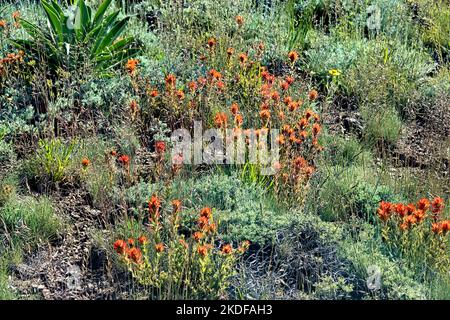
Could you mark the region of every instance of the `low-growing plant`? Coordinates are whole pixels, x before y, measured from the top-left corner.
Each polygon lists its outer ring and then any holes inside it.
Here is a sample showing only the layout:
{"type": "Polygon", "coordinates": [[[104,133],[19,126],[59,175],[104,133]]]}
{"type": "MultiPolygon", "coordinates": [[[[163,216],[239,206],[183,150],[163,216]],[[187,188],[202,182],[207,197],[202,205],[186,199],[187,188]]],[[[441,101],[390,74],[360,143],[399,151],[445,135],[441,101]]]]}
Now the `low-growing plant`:
{"type": "Polygon", "coordinates": [[[51,202],[46,198],[41,198],[37,200],[30,198],[18,199],[15,198],[6,202],[3,207],[0,207],[0,218],[2,222],[2,239],[6,244],[12,248],[26,249],[28,250],[33,248],[40,243],[45,243],[52,240],[55,240],[63,227],[62,221],[54,212],[51,202]]]}
{"type": "Polygon", "coordinates": [[[380,183],[377,178],[377,174],[370,164],[366,166],[332,166],[327,168],[323,167],[321,172],[317,176],[312,183],[312,191],[306,205],[316,212],[320,214],[322,218],[328,221],[343,220],[350,220],[356,217],[368,219],[377,207],[381,200],[390,201],[396,201],[401,195],[397,194],[389,187],[380,183]]]}
{"type": "Polygon", "coordinates": [[[115,67],[125,60],[138,53],[139,50],[133,38],[127,37],[119,39],[125,28],[129,18],[118,19],[120,10],[105,16],[112,0],[104,0],[96,11],[83,0],[77,0],[73,16],[67,15],[62,7],[55,1],[42,0],[41,4],[47,16],[48,30],[35,25],[29,21],[18,18],[18,22],[26,31],[31,39],[15,39],[11,40],[14,45],[32,56],[38,61],[40,56],[48,63],[48,67],[54,72],[59,68],[63,68],[67,70],[76,70],[79,66],[90,62],[98,70],[108,70],[115,67]]]}
{"type": "Polygon", "coordinates": [[[201,210],[196,222],[197,226],[191,230],[183,232],[183,227],[180,223],[181,208],[181,200],[172,200],[172,209],[165,213],[160,199],[154,194],[149,202],[149,214],[148,219],[149,237],[143,235],[136,239],[131,238],[127,241],[120,239],[114,243],[114,248],[128,268],[135,280],[149,289],[150,297],[162,299],[188,298],[207,299],[217,299],[225,295],[235,271],[235,265],[239,255],[248,248],[248,244],[244,243],[238,248],[233,248],[232,244],[219,243],[216,233],[217,226],[210,208],[206,207],[201,210]]]}
{"type": "Polygon", "coordinates": [[[417,270],[426,277],[430,277],[430,272],[436,271],[446,274],[450,263],[450,257],[448,253],[448,239],[447,235],[450,230],[450,220],[446,220],[443,216],[444,211],[444,199],[437,197],[431,201],[426,198],[420,199],[417,204],[390,203],[382,201],[377,209],[377,213],[381,230],[381,235],[384,241],[389,248],[406,259],[417,270]]]}
{"type": "Polygon", "coordinates": [[[395,260],[383,254],[383,247],[376,237],[377,232],[373,226],[362,223],[359,231],[354,235],[349,235],[339,242],[338,247],[338,252],[341,257],[347,259],[351,264],[350,271],[362,281],[361,285],[358,289],[362,295],[362,299],[413,300],[421,300],[427,298],[427,288],[414,277],[414,271],[405,266],[405,261],[401,259],[395,260]]]}
{"type": "Polygon", "coordinates": [[[48,140],[40,140],[39,145],[33,165],[35,170],[35,174],[48,177],[52,182],[59,182],[64,180],[68,169],[73,159],[73,155],[76,145],[76,141],[73,140],[68,143],[58,138],[48,140]]]}

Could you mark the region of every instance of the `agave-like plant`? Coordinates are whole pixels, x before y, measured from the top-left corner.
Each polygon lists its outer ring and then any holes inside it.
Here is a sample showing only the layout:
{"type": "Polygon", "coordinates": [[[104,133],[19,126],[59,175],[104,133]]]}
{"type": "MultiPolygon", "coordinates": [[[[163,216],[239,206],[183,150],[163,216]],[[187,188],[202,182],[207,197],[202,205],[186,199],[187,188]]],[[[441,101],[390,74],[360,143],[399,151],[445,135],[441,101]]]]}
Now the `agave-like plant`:
{"type": "Polygon", "coordinates": [[[92,63],[97,70],[105,71],[114,67],[135,55],[140,51],[140,47],[133,37],[119,38],[128,23],[129,17],[118,19],[119,10],[107,15],[106,14],[112,0],[104,0],[95,12],[84,0],[80,0],[73,6],[63,9],[55,0],[41,0],[41,4],[46,13],[48,24],[48,28],[41,28],[26,20],[20,18],[19,23],[27,32],[31,39],[15,39],[11,40],[16,47],[38,57],[45,57],[50,69],[54,71],[60,67],[69,70],[76,70],[81,64],[92,63]]]}

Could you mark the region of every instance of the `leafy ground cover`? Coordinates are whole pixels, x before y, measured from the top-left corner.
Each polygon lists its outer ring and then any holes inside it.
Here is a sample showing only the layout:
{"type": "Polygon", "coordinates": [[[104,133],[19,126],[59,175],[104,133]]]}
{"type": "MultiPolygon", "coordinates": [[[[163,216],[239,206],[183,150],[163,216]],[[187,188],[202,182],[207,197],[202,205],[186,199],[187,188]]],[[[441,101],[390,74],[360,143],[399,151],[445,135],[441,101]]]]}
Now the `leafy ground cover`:
{"type": "Polygon", "coordinates": [[[450,299],[450,181],[449,176],[450,144],[450,6],[448,1],[414,0],[240,0],[220,2],[209,0],[104,0],[30,1],[1,1],[0,14],[0,299],[450,299]],[[224,137],[231,153],[255,145],[257,152],[263,152],[266,137],[272,150],[277,146],[277,161],[265,162],[261,155],[243,154],[239,161],[228,161],[227,155],[214,162],[206,154],[192,162],[196,147],[178,150],[179,137],[203,135],[202,149],[215,144],[206,131],[214,128],[217,137],[224,137]]]}

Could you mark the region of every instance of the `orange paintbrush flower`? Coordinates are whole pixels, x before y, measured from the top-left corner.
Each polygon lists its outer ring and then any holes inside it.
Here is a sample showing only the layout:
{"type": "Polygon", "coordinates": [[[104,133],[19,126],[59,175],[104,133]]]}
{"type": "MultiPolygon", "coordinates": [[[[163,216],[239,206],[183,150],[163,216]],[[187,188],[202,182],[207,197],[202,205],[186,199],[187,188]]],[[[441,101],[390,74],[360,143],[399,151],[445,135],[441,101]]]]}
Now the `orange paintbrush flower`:
{"type": "Polygon", "coordinates": [[[198,241],[202,239],[203,238],[203,234],[202,232],[198,232],[198,231],[194,233],[192,237],[194,238],[194,240],[198,241]]]}
{"type": "Polygon", "coordinates": [[[208,253],[208,247],[206,246],[199,246],[197,249],[197,251],[201,257],[205,257],[208,253]]]}
{"type": "Polygon", "coordinates": [[[136,247],[132,247],[127,253],[128,259],[129,259],[133,262],[137,264],[140,264],[142,261],[142,253],[140,249],[136,247]]]}
{"type": "Polygon", "coordinates": [[[432,210],[433,213],[437,214],[442,212],[444,207],[444,201],[443,199],[439,197],[435,197],[432,202],[431,206],[432,210]]]}
{"type": "Polygon", "coordinates": [[[235,20],[239,27],[241,27],[242,26],[244,22],[244,18],[242,16],[238,15],[239,16],[236,16],[235,20]]]}
{"type": "Polygon", "coordinates": [[[116,240],[114,244],[114,249],[118,254],[122,254],[126,253],[128,248],[126,242],[123,240],[116,240]]]}
{"type": "Polygon", "coordinates": [[[232,250],[232,246],[229,244],[225,244],[227,245],[223,245],[221,249],[221,252],[224,254],[231,254],[233,249],[232,250]]]}
{"type": "Polygon", "coordinates": [[[260,112],[260,116],[263,121],[267,121],[269,120],[271,115],[270,110],[265,109],[261,111],[260,112]]]}
{"type": "Polygon", "coordinates": [[[207,44],[209,48],[213,48],[216,44],[216,39],[214,38],[210,38],[209,40],[208,38],[207,44]]]}
{"type": "Polygon", "coordinates": [[[178,213],[182,210],[181,209],[182,204],[180,200],[176,199],[172,200],[172,203],[173,213],[178,213]]]}
{"type": "Polygon", "coordinates": [[[164,153],[166,149],[166,145],[164,141],[156,141],[155,144],[155,148],[156,152],[160,154],[164,153]]]}
{"type": "Polygon", "coordinates": [[[237,114],[235,117],[235,122],[238,127],[242,125],[243,121],[243,116],[241,114],[237,114]]]}
{"type": "Polygon", "coordinates": [[[239,56],[239,61],[243,64],[247,62],[248,58],[246,54],[245,53],[241,53],[239,56]]]}
{"type": "Polygon", "coordinates": [[[212,212],[211,208],[207,207],[203,208],[200,212],[200,216],[203,217],[207,218],[207,219],[211,218],[212,214],[212,212]]]}
{"type": "Polygon", "coordinates": [[[216,126],[217,127],[219,128],[226,127],[228,120],[228,118],[226,114],[222,112],[220,112],[216,114],[214,118],[214,122],[216,126]]]}
{"type": "Polygon", "coordinates": [[[157,253],[160,253],[164,251],[164,244],[162,243],[159,243],[155,244],[155,249],[157,253]]]}
{"type": "Polygon", "coordinates": [[[428,199],[424,198],[423,198],[419,200],[417,204],[417,208],[421,210],[428,210],[430,206],[430,201],[428,199]]]}
{"type": "Polygon", "coordinates": [[[239,107],[237,103],[233,103],[230,108],[231,113],[235,116],[236,116],[239,110],[239,107]]]}
{"type": "Polygon", "coordinates": [[[289,52],[288,56],[290,61],[292,62],[290,63],[294,63],[298,60],[299,56],[297,52],[295,51],[291,51],[292,52],[289,52]]]}
{"type": "Polygon", "coordinates": [[[147,237],[146,237],[142,235],[142,236],[139,237],[138,240],[141,245],[144,245],[148,243],[148,241],[147,237]]]}
{"type": "Polygon", "coordinates": [[[166,84],[166,88],[169,89],[173,89],[175,87],[176,83],[176,77],[172,74],[168,74],[165,79],[166,84]]]}
{"type": "Polygon", "coordinates": [[[126,69],[130,75],[134,75],[138,64],[139,64],[139,60],[135,59],[129,59],[126,64],[126,69]]]}
{"type": "Polygon", "coordinates": [[[119,163],[120,163],[125,166],[128,166],[130,162],[130,159],[128,155],[121,155],[118,159],[119,163]]]}
{"type": "Polygon", "coordinates": [[[315,123],[314,124],[312,128],[312,132],[314,136],[316,136],[320,133],[321,129],[321,126],[319,124],[315,123]]]}
{"type": "Polygon", "coordinates": [[[310,101],[312,101],[316,100],[318,96],[318,92],[314,89],[312,90],[308,93],[308,97],[310,101]]]}

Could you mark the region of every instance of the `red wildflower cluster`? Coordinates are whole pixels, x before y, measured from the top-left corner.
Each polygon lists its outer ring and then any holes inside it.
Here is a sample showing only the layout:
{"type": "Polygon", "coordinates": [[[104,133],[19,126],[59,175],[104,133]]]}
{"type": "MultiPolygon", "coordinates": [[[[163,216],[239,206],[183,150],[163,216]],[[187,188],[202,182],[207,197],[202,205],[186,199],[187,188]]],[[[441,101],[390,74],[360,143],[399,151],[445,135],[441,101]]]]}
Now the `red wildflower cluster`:
{"type": "Polygon", "coordinates": [[[290,61],[292,62],[290,63],[294,63],[298,60],[299,56],[297,52],[295,51],[291,51],[292,52],[289,52],[288,56],[290,61]]]}
{"type": "Polygon", "coordinates": [[[127,71],[130,75],[135,75],[137,67],[139,63],[139,60],[135,59],[129,59],[127,62],[125,67],[127,71]]]}
{"type": "Polygon", "coordinates": [[[130,162],[130,157],[127,155],[122,155],[118,157],[118,162],[123,165],[126,166],[128,166],[130,162]]]}
{"type": "Polygon", "coordinates": [[[90,162],[90,160],[86,158],[83,158],[81,162],[83,167],[86,168],[89,166],[90,162]]]}
{"type": "Polygon", "coordinates": [[[232,246],[230,245],[232,244],[225,244],[227,245],[223,245],[221,249],[221,252],[224,254],[231,254],[233,250],[232,246]]]}
{"type": "Polygon", "coordinates": [[[393,221],[399,226],[400,230],[405,231],[410,229],[414,226],[421,224],[428,220],[432,220],[432,231],[435,233],[441,233],[445,234],[448,232],[449,220],[441,220],[441,215],[444,208],[444,202],[442,198],[436,197],[430,203],[429,199],[423,198],[419,200],[416,204],[411,203],[407,204],[398,203],[394,204],[389,202],[381,201],[377,213],[379,219],[385,223],[389,221],[393,221]]]}
{"type": "Polygon", "coordinates": [[[5,71],[7,67],[7,66],[12,65],[15,63],[18,63],[23,62],[24,52],[22,51],[17,52],[19,53],[10,53],[4,58],[0,59],[0,75],[1,75],[6,72],[5,71]]]}
{"type": "Polygon", "coordinates": [[[165,79],[166,87],[167,90],[170,91],[174,89],[176,85],[176,77],[172,74],[168,74],[165,79]]]}
{"type": "Polygon", "coordinates": [[[239,27],[241,27],[242,26],[244,22],[244,18],[242,16],[238,15],[239,16],[236,16],[235,20],[239,27]]]}
{"type": "Polygon", "coordinates": [[[156,141],[155,144],[155,149],[158,154],[162,154],[164,153],[166,149],[166,145],[164,141],[156,141]]]}
{"type": "Polygon", "coordinates": [[[136,113],[138,109],[138,105],[137,101],[133,99],[130,103],[130,109],[132,113],[136,113]]]}
{"type": "Polygon", "coordinates": [[[215,38],[210,38],[209,40],[208,38],[207,44],[210,49],[211,49],[215,46],[217,41],[216,40],[215,38]]]}
{"type": "Polygon", "coordinates": [[[217,128],[224,128],[227,126],[228,118],[225,112],[219,112],[215,115],[214,120],[214,124],[215,124],[217,128]]]}
{"type": "Polygon", "coordinates": [[[134,246],[134,239],[128,239],[128,243],[121,239],[118,240],[113,244],[114,249],[119,255],[123,256],[130,261],[137,264],[141,264],[142,262],[142,252],[140,248],[134,246]]]}
{"type": "Polygon", "coordinates": [[[158,197],[157,195],[152,195],[151,198],[148,203],[149,214],[149,218],[151,222],[156,223],[156,224],[159,223],[160,211],[161,205],[161,201],[158,197]]]}

